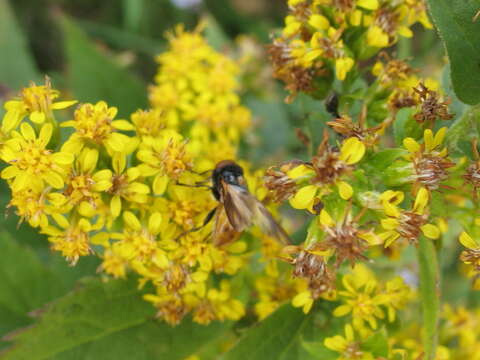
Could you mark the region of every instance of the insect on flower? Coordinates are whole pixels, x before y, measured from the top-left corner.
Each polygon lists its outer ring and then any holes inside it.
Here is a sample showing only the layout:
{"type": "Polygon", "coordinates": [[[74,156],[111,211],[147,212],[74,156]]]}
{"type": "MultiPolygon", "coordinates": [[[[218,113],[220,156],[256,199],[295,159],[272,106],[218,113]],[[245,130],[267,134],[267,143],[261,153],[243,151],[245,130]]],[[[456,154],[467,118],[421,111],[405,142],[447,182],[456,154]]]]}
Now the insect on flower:
{"type": "Polygon", "coordinates": [[[189,185],[178,183],[180,185],[209,188],[212,192],[219,205],[208,213],[202,225],[191,229],[181,235],[185,235],[186,233],[199,230],[205,226],[214,218],[214,227],[212,235],[212,241],[216,246],[220,246],[231,243],[238,239],[241,234],[245,229],[254,224],[259,226],[266,234],[275,238],[281,242],[286,244],[290,243],[289,237],[283,228],[276,222],[271,214],[262,203],[251,194],[248,190],[242,167],[230,160],[223,160],[216,164],[211,176],[212,186],[200,185],[189,185]]]}

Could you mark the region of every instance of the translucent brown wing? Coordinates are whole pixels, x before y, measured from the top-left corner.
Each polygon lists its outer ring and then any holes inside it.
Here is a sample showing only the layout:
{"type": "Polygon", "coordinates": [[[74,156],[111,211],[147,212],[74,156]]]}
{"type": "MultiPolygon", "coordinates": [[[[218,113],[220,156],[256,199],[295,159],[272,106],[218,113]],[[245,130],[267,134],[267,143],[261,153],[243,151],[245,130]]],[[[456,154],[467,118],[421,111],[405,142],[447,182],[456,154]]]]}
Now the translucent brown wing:
{"type": "Polygon", "coordinates": [[[271,214],[260,201],[259,201],[250,193],[244,187],[223,183],[223,192],[222,201],[227,216],[230,223],[235,230],[240,232],[253,224],[258,225],[264,233],[277,239],[286,244],[290,243],[289,237],[280,225],[276,222],[271,214]]]}
{"type": "Polygon", "coordinates": [[[216,211],[215,221],[214,226],[212,237],[213,244],[219,247],[233,242],[237,240],[240,236],[241,232],[236,231],[229,221],[224,205],[219,205],[216,211]]]}

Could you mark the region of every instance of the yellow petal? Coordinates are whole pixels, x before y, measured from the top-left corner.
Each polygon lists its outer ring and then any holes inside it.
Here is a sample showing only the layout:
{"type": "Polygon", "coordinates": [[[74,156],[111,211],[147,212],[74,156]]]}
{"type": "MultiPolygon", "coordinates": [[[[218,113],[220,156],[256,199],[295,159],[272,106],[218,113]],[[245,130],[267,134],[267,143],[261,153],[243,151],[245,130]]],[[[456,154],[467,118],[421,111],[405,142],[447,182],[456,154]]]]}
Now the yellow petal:
{"type": "Polygon", "coordinates": [[[375,10],[377,9],[379,5],[378,0],[358,0],[356,4],[359,7],[361,7],[368,10],[375,10]]]}
{"type": "Polygon", "coordinates": [[[479,246],[478,242],[470,237],[464,230],[460,235],[459,240],[461,244],[467,248],[472,249],[478,249],[479,247],[479,246]]]}
{"type": "Polygon", "coordinates": [[[20,130],[23,137],[27,140],[35,140],[36,137],[35,132],[32,126],[29,124],[25,122],[23,122],[20,127],[20,130]]]}
{"type": "Polygon", "coordinates": [[[436,239],[440,237],[440,231],[437,226],[436,226],[432,224],[426,224],[421,227],[421,229],[422,231],[425,236],[431,239],[436,239]]]}
{"type": "Polygon", "coordinates": [[[443,141],[446,135],[447,129],[447,127],[442,127],[442,128],[438,130],[434,138],[433,145],[435,147],[439,146],[443,141]]]}
{"type": "Polygon", "coordinates": [[[116,195],[114,196],[113,196],[110,202],[110,210],[114,218],[118,217],[120,214],[122,206],[122,204],[120,196],[116,195]]]}
{"type": "Polygon", "coordinates": [[[52,104],[52,109],[57,110],[63,109],[71,106],[77,103],[79,101],[75,100],[70,100],[72,101],[63,101],[57,102],[52,104]]]}
{"type": "Polygon", "coordinates": [[[131,212],[129,211],[125,211],[123,214],[123,218],[127,226],[137,231],[141,230],[141,224],[137,217],[131,212]]]}
{"type": "Polygon", "coordinates": [[[425,208],[428,204],[429,200],[429,193],[427,189],[423,187],[419,189],[419,190],[416,197],[413,209],[414,212],[419,214],[423,214],[425,208]]]}
{"type": "Polygon", "coordinates": [[[333,311],[333,315],[336,317],[341,317],[349,313],[352,309],[349,305],[340,305],[333,311]]]}
{"type": "Polygon", "coordinates": [[[324,16],[319,14],[315,14],[311,16],[309,20],[309,24],[315,28],[321,30],[325,30],[329,28],[329,23],[328,19],[324,16]]]}
{"type": "Polygon", "coordinates": [[[335,335],[337,336],[329,337],[325,338],[324,342],[324,346],[329,349],[337,352],[342,353],[347,349],[348,345],[348,343],[346,339],[339,335],[335,335]]]}
{"type": "Polygon", "coordinates": [[[351,58],[347,57],[343,57],[336,60],[335,62],[336,76],[339,80],[343,81],[346,77],[347,73],[351,70],[354,64],[354,60],[351,58]]]}
{"type": "Polygon", "coordinates": [[[53,125],[50,123],[46,123],[48,124],[43,125],[40,131],[38,139],[46,146],[49,142],[51,138],[53,131],[53,125]]]}
{"type": "Polygon", "coordinates": [[[306,209],[310,207],[310,204],[312,204],[316,195],[318,188],[314,185],[308,185],[299,189],[295,195],[289,200],[291,206],[296,209],[306,209]]]}
{"type": "Polygon", "coordinates": [[[379,26],[375,25],[374,25],[370,27],[369,28],[367,32],[367,43],[369,46],[381,48],[387,47],[389,44],[389,37],[379,26]]]}
{"type": "Polygon", "coordinates": [[[151,234],[156,235],[161,231],[162,220],[162,216],[160,212],[155,212],[149,216],[148,229],[151,234]]]}
{"type": "Polygon", "coordinates": [[[325,226],[331,227],[335,226],[335,223],[329,214],[325,209],[322,209],[320,213],[320,223],[325,226]]]}
{"type": "Polygon", "coordinates": [[[72,153],[64,152],[57,152],[59,153],[54,153],[52,156],[54,162],[58,164],[65,165],[67,165],[71,164],[74,160],[74,156],[72,153]]]}
{"type": "Polygon", "coordinates": [[[397,33],[401,36],[408,38],[411,38],[413,36],[413,32],[406,26],[399,26],[397,29],[397,33]]]}
{"type": "Polygon", "coordinates": [[[169,180],[168,176],[158,174],[154,179],[152,187],[153,189],[154,194],[159,195],[163,194],[165,191],[167,187],[169,180]]]}
{"type": "Polygon", "coordinates": [[[351,137],[344,141],[342,145],[339,158],[346,163],[350,165],[356,163],[361,160],[364,155],[366,149],[364,144],[356,137],[351,137]]]}
{"type": "Polygon", "coordinates": [[[384,229],[388,230],[392,230],[396,229],[399,225],[399,221],[393,218],[387,218],[385,219],[381,219],[381,224],[384,229]]]}
{"type": "Polygon", "coordinates": [[[30,114],[30,119],[33,123],[40,124],[44,122],[46,118],[45,114],[43,112],[37,111],[35,111],[30,114]]]}
{"type": "Polygon", "coordinates": [[[343,181],[338,181],[337,184],[339,191],[340,197],[345,200],[347,200],[351,198],[353,194],[353,188],[347,183],[343,181]]]}
{"type": "Polygon", "coordinates": [[[424,140],[425,148],[427,151],[431,151],[434,147],[434,141],[433,134],[432,130],[428,129],[426,129],[424,133],[424,140]]]}
{"type": "Polygon", "coordinates": [[[288,177],[292,178],[290,179],[295,179],[303,177],[308,177],[314,175],[314,170],[311,168],[307,166],[302,164],[302,165],[297,166],[289,171],[287,173],[288,177]]]}
{"type": "Polygon", "coordinates": [[[408,137],[403,140],[403,144],[404,146],[409,152],[414,153],[419,151],[420,149],[420,145],[412,138],[408,137]]]}
{"type": "Polygon", "coordinates": [[[43,176],[43,178],[48,184],[57,189],[60,189],[64,187],[64,181],[62,177],[58,174],[54,172],[49,172],[43,176]]]}

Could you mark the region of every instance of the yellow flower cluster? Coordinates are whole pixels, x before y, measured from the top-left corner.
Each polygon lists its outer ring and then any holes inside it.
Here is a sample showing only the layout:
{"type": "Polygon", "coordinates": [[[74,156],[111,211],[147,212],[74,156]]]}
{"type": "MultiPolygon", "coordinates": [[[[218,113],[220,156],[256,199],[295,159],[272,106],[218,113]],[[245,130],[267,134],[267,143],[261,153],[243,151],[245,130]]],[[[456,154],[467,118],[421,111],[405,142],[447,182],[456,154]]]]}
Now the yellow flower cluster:
{"type": "Polygon", "coordinates": [[[415,0],[404,0],[400,1],[382,0],[288,0],[290,12],[285,21],[285,26],[280,36],[276,38],[270,50],[275,70],[275,76],[283,80],[293,95],[298,91],[315,92],[314,78],[318,77],[331,78],[331,74],[335,73],[336,78],[342,81],[346,79],[348,74],[354,71],[355,61],[368,59],[381,49],[393,45],[399,37],[412,37],[411,25],[419,22],[428,28],[432,27],[427,17],[424,2],[415,0]]]}
{"type": "Polygon", "coordinates": [[[117,109],[104,102],[78,104],[72,119],[58,124],[54,112],[73,105],[75,101],[54,102],[61,94],[52,89],[49,80],[42,86],[33,85],[23,90],[19,98],[5,103],[6,113],[1,126],[0,159],[8,165],[0,174],[8,183],[12,192],[10,204],[21,218],[47,236],[53,249],[60,252],[74,265],[81,256],[96,253],[103,259],[101,269],[112,276],[122,278],[130,271],[137,273],[142,284],[149,282],[155,286],[155,293],[144,296],[157,307],[159,316],[174,325],[191,312],[195,322],[206,324],[213,320],[238,319],[244,314],[244,305],[234,297],[229,279],[245,264],[247,245],[241,241],[221,246],[215,246],[209,238],[210,227],[194,232],[187,231],[201,225],[207,215],[217,205],[209,189],[190,187],[197,182],[208,180],[207,170],[212,170],[219,160],[234,158],[240,136],[250,125],[250,112],[240,104],[237,79],[238,65],[209,46],[199,31],[187,32],[180,27],[169,36],[170,50],[157,57],[160,65],[155,84],[150,89],[151,109],[136,111],[129,119],[117,119],[117,109]],[[68,138],[60,145],[60,130],[70,128],[68,138]]]}

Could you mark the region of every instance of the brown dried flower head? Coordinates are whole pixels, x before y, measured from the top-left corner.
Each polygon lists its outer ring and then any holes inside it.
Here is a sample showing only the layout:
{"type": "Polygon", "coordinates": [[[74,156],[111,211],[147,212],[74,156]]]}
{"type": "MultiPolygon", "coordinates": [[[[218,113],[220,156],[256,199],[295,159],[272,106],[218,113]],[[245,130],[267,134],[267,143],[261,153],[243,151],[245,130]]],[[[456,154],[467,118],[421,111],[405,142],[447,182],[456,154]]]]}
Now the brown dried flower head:
{"type": "Polygon", "coordinates": [[[440,97],[438,93],[432,90],[429,90],[423,83],[419,83],[418,87],[413,89],[418,95],[420,99],[421,107],[420,111],[414,115],[415,120],[419,123],[428,123],[432,126],[438,117],[443,120],[451,120],[455,115],[448,113],[448,106],[450,103],[450,98],[444,101],[440,101],[440,97]]]}

